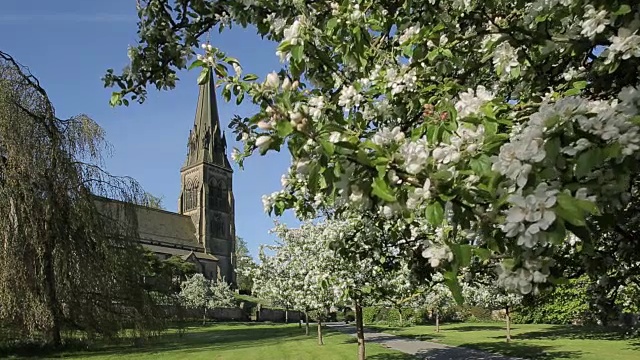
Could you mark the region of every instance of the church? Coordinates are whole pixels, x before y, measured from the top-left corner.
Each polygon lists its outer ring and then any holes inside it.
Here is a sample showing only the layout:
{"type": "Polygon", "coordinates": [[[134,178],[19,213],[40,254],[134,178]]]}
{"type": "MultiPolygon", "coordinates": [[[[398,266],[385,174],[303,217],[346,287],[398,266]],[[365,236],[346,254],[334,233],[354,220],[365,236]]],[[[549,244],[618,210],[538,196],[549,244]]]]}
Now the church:
{"type": "MultiPolygon", "coordinates": [[[[177,213],[141,206],[135,206],[138,240],[142,246],[153,252],[162,260],[176,255],[195,264],[198,271],[214,281],[223,280],[235,286],[235,242],[234,201],[232,183],[233,172],[226,151],[226,140],[221,128],[217,106],[214,81],[213,76],[206,84],[200,85],[194,122],[188,138],[186,159],[180,171],[181,187],[177,213]]],[[[112,205],[116,205],[117,201],[107,200],[112,205]]]]}

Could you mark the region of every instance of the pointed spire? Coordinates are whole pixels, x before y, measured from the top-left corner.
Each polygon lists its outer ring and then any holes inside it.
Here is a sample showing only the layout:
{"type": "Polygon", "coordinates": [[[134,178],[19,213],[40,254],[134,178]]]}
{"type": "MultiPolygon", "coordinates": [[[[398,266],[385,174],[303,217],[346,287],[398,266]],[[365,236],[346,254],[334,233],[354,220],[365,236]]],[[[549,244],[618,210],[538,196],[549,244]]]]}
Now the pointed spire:
{"type": "Polygon", "coordinates": [[[201,163],[207,163],[229,168],[231,168],[226,155],[226,140],[221,133],[221,128],[218,111],[215,90],[215,84],[212,72],[208,80],[205,84],[199,85],[199,92],[196,111],[193,128],[190,135],[188,143],[188,152],[184,167],[190,166],[201,163]]]}

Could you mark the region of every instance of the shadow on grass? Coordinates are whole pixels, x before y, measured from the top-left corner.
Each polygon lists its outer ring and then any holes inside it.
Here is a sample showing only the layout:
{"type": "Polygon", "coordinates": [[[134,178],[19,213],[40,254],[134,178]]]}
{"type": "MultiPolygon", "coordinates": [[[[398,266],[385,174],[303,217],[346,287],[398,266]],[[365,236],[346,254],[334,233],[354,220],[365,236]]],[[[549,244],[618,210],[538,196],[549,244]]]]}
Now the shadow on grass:
{"type": "MultiPolygon", "coordinates": [[[[447,331],[458,331],[462,332],[481,331],[505,331],[504,324],[499,324],[501,325],[496,324],[495,326],[487,325],[475,325],[455,326],[446,328],[447,331]]],[[[512,326],[511,329],[516,331],[517,327],[512,326]]]]}
{"type": "Polygon", "coordinates": [[[15,356],[22,358],[41,358],[45,356],[49,358],[82,358],[90,356],[124,355],[139,354],[150,352],[180,351],[186,353],[190,353],[208,349],[220,351],[225,350],[259,346],[264,343],[268,343],[280,338],[294,339],[298,336],[307,338],[302,330],[295,326],[282,327],[282,324],[250,323],[226,323],[219,325],[212,325],[196,328],[189,328],[186,333],[179,334],[172,331],[155,336],[143,343],[138,340],[130,339],[122,339],[116,342],[101,341],[89,347],[76,344],[54,351],[49,348],[39,348],[27,347],[8,349],[9,348],[0,349],[0,358],[15,356]]]}
{"type": "Polygon", "coordinates": [[[551,327],[543,330],[526,332],[515,336],[519,339],[547,339],[551,340],[566,339],[597,340],[623,340],[626,338],[624,330],[618,328],[604,327],[577,326],[565,325],[555,325],[551,327]]]}
{"type": "MultiPolygon", "coordinates": [[[[501,355],[505,356],[516,357],[534,360],[568,359],[573,358],[579,358],[583,352],[577,351],[569,351],[553,350],[557,347],[551,346],[544,346],[514,343],[478,342],[473,343],[467,343],[459,345],[461,347],[479,350],[492,354],[484,357],[473,358],[476,359],[502,359],[501,355]],[[495,354],[502,354],[500,355],[493,355],[495,354]]],[[[439,359],[437,356],[432,359],[439,359]]]]}

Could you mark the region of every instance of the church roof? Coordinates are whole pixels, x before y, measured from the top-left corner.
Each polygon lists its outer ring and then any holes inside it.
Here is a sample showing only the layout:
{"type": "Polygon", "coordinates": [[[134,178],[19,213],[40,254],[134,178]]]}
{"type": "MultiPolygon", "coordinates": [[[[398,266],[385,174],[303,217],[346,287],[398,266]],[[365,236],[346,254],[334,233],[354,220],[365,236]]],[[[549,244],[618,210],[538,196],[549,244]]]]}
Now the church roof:
{"type": "Polygon", "coordinates": [[[187,250],[183,249],[160,246],[155,245],[143,244],[144,247],[153,252],[158,253],[168,254],[174,256],[180,256],[185,260],[192,254],[199,260],[218,261],[218,258],[211,254],[206,253],[187,250]]]}
{"type": "Polygon", "coordinates": [[[96,204],[100,212],[105,216],[112,218],[112,221],[116,221],[126,224],[125,211],[112,211],[115,210],[124,210],[127,205],[135,212],[139,239],[143,243],[151,245],[180,248],[190,251],[204,252],[204,248],[198,242],[196,233],[196,229],[190,216],[180,214],[158,209],[137,205],[125,203],[121,201],[100,197],[96,197],[96,204]]]}
{"type": "Polygon", "coordinates": [[[226,152],[226,140],[222,131],[218,111],[215,89],[215,80],[213,76],[213,72],[210,72],[208,81],[204,84],[199,85],[199,92],[193,129],[190,132],[187,146],[188,152],[183,168],[187,168],[200,163],[206,163],[218,166],[230,171],[232,171],[226,152]]]}

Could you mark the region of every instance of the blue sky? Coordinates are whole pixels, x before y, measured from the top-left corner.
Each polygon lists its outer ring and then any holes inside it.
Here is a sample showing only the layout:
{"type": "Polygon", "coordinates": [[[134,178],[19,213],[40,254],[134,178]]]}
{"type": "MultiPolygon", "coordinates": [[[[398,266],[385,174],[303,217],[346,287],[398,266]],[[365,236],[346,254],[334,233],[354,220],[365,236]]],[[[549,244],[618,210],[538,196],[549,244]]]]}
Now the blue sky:
{"type": "MultiPolygon", "coordinates": [[[[136,23],[135,0],[86,1],[76,0],[32,2],[21,0],[2,0],[0,7],[0,48],[28,67],[49,93],[60,118],[85,113],[98,122],[107,131],[107,139],[113,146],[114,152],[104,160],[107,170],[116,175],[128,175],[138,180],[147,191],[164,198],[164,206],[171,211],[176,211],[180,182],[179,171],[186,154],[187,137],[193,122],[197,97],[196,71],[180,73],[180,81],[176,89],[161,93],[149,88],[149,99],[143,104],[113,109],[108,106],[111,89],[105,89],[100,80],[107,68],[121,69],[127,62],[127,45],[136,43],[136,23]]],[[[236,201],[236,224],[237,234],[247,240],[252,254],[256,255],[259,244],[272,242],[275,238],[267,232],[273,227],[273,220],[262,211],[261,196],[280,189],[280,175],[286,171],[289,160],[288,150],[281,153],[247,159],[244,170],[235,169],[234,186],[236,201]]],[[[276,44],[262,39],[252,30],[238,27],[219,35],[216,30],[211,36],[211,43],[240,60],[245,72],[251,72],[262,76],[281,67],[275,52],[276,44]]],[[[219,98],[219,112],[224,129],[234,114],[249,115],[254,109],[250,104],[238,106],[233,103],[227,103],[219,98]]],[[[280,220],[293,226],[297,223],[292,215],[288,214],[280,220]]],[[[235,137],[228,131],[229,149],[234,146],[235,137]]]]}

